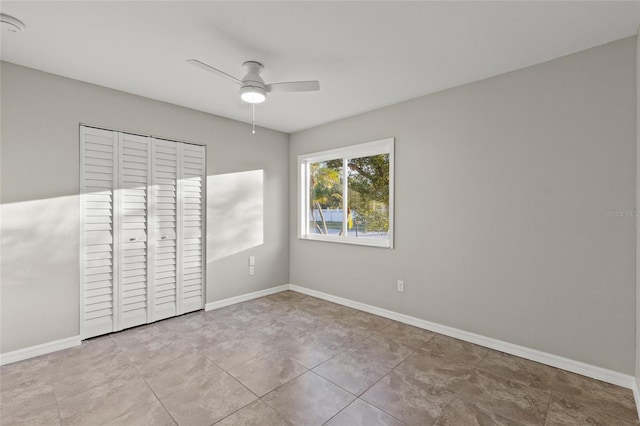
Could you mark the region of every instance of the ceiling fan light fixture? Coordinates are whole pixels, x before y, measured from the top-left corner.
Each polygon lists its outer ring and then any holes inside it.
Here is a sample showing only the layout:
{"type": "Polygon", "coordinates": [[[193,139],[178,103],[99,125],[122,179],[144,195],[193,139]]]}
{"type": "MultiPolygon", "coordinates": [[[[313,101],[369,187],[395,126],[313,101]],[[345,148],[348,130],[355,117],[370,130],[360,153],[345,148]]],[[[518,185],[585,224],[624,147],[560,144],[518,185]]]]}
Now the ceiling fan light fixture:
{"type": "Polygon", "coordinates": [[[247,74],[241,79],[237,78],[232,75],[211,66],[203,62],[196,59],[188,59],[187,62],[204,70],[230,80],[240,86],[240,94],[243,101],[253,105],[261,103],[265,101],[267,92],[308,92],[320,90],[319,81],[297,81],[266,84],[260,75],[261,72],[264,68],[261,63],[254,61],[247,61],[243,65],[247,70],[247,74]]]}
{"type": "Polygon", "coordinates": [[[248,103],[255,104],[264,102],[266,99],[266,90],[262,88],[253,86],[243,86],[240,90],[241,99],[248,103]]]}

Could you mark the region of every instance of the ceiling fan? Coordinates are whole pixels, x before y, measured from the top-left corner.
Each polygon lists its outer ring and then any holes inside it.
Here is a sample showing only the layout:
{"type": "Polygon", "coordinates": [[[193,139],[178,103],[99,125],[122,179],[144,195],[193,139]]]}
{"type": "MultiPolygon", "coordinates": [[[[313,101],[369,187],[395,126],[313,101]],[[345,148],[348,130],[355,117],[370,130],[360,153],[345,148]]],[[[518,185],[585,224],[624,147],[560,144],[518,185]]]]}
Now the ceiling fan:
{"type": "Polygon", "coordinates": [[[242,63],[247,71],[246,75],[241,79],[235,77],[196,59],[189,59],[187,62],[209,72],[228,79],[232,81],[240,86],[240,94],[243,101],[253,104],[265,102],[267,92],[296,92],[317,91],[320,89],[318,81],[304,81],[286,82],[266,84],[259,74],[264,68],[262,64],[256,61],[249,61],[242,63]]]}

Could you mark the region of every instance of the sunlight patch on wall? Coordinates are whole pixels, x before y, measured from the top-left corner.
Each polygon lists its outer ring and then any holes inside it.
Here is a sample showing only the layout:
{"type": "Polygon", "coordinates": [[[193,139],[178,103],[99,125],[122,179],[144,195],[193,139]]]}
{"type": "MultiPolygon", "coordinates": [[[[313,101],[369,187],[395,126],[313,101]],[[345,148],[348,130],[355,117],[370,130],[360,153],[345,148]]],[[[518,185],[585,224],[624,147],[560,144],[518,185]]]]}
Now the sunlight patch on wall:
{"type": "Polygon", "coordinates": [[[2,241],[3,285],[16,285],[32,283],[34,278],[50,280],[67,265],[78,262],[78,240],[79,206],[78,196],[65,196],[54,198],[2,204],[2,241]]]}
{"type": "Polygon", "coordinates": [[[250,171],[208,176],[207,181],[207,257],[208,262],[217,260],[263,244],[264,202],[264,171],[259,169],[250,171]]]}
{"type": "Polygon", "coordinates": [[[77,195],[2,204],[1,246],[2,250],[0,284],[2,296],[0,328],[0,352],[5,352],[65,337],[77,333],[79,297],[78,285],[79,279],[78,259],[79,255],[79,201],[77,195]]]}

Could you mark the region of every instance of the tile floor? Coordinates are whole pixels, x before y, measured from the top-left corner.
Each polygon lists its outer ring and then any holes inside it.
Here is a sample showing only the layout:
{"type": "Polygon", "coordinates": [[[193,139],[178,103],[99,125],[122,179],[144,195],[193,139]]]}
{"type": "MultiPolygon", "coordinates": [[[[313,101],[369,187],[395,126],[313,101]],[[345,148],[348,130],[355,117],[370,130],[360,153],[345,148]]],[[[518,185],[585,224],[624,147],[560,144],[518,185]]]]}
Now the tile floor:
{"type": "Polygon", "coordinates": [[[638,425],[638,419],[632,393],[628,390],[345,307],[292,292],[285,292],[209,312],[199,312],[87,341],[82,346],[1,367],[1,425],[9,425],[254,425],[267,426],[290,425],[372,426],[379,425],[638,425]]]}

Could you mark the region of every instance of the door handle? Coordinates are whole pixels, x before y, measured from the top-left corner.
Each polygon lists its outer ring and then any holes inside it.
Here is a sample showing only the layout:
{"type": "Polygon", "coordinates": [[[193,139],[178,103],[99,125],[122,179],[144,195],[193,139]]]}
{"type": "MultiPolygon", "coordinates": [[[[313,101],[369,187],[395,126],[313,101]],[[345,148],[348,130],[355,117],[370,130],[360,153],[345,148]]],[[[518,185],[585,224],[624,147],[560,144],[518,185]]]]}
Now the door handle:
{"type": "Polygon", "coordinates": [[[129,237],[129,241],[134,241],[137,239],[135,237],[131,237],[130,239],[129,237]]]}
{"type": "Polygon", "coordinates": [[[167,239],[167,236],[161,236],[161,238],[162,240],[167,239]]]}

